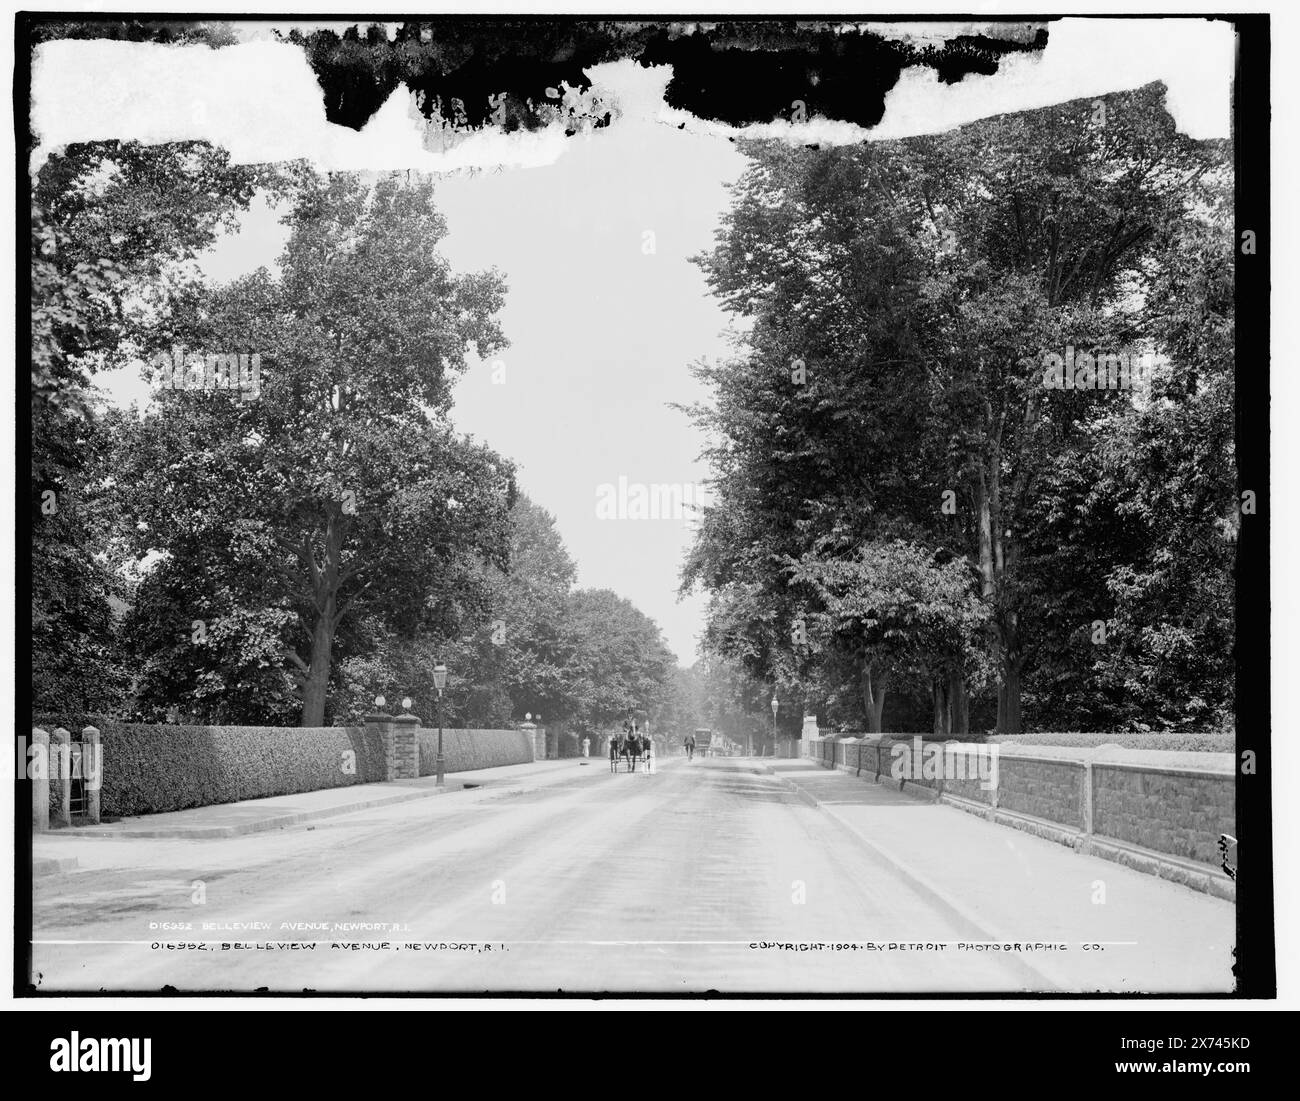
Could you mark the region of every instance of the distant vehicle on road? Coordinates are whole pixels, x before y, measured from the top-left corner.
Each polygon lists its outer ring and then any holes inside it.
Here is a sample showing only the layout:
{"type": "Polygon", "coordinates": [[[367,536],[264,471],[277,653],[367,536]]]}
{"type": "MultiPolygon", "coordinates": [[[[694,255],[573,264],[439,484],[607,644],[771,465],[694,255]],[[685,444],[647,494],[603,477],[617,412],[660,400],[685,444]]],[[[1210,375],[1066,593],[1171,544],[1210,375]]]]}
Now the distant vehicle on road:
{"type": "Polygon", "coordinates": [[[709,756],[709,752],[713,736],[713,731],[709,728],[696,728],[694,732],[695,742],[695,751],[702,756],[709,756]]]}

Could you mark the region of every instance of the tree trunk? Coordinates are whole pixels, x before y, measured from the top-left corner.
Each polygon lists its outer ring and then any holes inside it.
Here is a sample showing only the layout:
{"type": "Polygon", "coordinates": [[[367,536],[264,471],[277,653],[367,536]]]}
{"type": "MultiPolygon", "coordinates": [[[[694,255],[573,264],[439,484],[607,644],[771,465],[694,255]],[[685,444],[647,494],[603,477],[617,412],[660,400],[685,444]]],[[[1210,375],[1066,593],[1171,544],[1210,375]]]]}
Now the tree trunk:
{"type": "Polygon", "coordinates": [[[867,718],[867,733],[878,734],[882,732],[882,720],[886,691],[886,678],[882,676],[873,681],[869,667],[866,672],[865,698],[867,718]]]}
{"type": "Polygon", "coordinates": [[[933,734],[942,736],[951,733],[952,716],[948,689],[948,685],[942,679],[936,678],[932,680],[933,720],[933,734]]]}
{"type": "MultiPolygon", "coordinates": [[[[1000,669],[997,728],[998,733],[1020,733],[1021,727],[1020,673],[1023,662],[1019,644],[1015,602],[1017,598],[1015,580],[1018,545],[1012,532],[1004,523],[1001,477],[1001,443],[1002,427],[1000,419],[993,434],[991,454],[985,456],[975,481],[978,516],[978,567],[982,597],[992,608],[994,619],[994,648],[1000,669]]],[[[1031,400],[1026,417],[1028,421],[1038,406],[1031,400]]]]}
{"type": "Polygon", "coordinates": [[[999,732],[1007,734],[1021,734],[1021,702],[1019,657],[1007,660],[1004,670],[1004,679],[1000,693],[999,720],[999,732]]]}
{"type": "Polygon", "coordinates": [[[882,718],[887,678],[883,676],[874,682],[870,666],[865,665],[861,677],[862,694],[866,716],[867,732],[873,734],[880,734],[882,727],[882,718]]]}
{"type": "Polygon", "coordinates": [[[976,482],[976,501],[978,513],[978,568],[980,579],[981,595],[985,601],[990,601],[995,595],[995,584],[992,528],[993,520],[991,513],[987,481],[982,469],[976,482]]]}
{"type": "Polygon", "coordinates": [[[337,604],[340,548],[341,542],[339,529],[331,518],[326,527],[324,560],[320,569],[314,573],[314,604],[316,616],[312,629],[312,638],[309,665],[303,685],[303,706],[301,727],[323,726],[331,668],[333,639],[339,620],[337,604]]]}
{"type": "Polygon", "coordinates": [[[309,537],[304,536],[302,558],[309,568],[312,581],[312,601],[315,617],[311,630],[311,646],[310,659],[302,682],[303,700],[301,727],[321,726],[324,722],[331,668],[333,639],[341,618],[338,603],[344,519],[340,514],[331,514],[326,520],[323,554],[319,567],[315,562],[309,537]]]}
{"type": "Polygon", "coordinates": [[[885,703],[886,689],[883,684],[877,689],[875,698],[874,709],[872,717],[872,732],[878,734],[883,732],[883,708],[885,703]]]}
{"type": "Polygon", "coordinates": [[[1018,634],[1014,618],[1007,624],[1003,625],[999,633],[1000,640],[999,651],[1000,677],[999,686],[997,732],[1005,734],[1021,734],[1021,687],[1020,676],[1023,659],[1020,651],[1018,634]]]}
{"type": "MultiPolygon", "coordinates": [[[[332,615],[319,618],[313,632],[310,663],[310,670],[303,683],[303,705],[300,726],[305,727],[316,727],[324,725],[324,715],[327,698],[331,661],[333,629],[331,625],[332,615]]],[[[328,604],[332,611],[332,599],[328,604]]]]}
{"type": "Polygon", "coordinates": [[[949,676],[948,695],[950,715],[950,734],[968,736],[970,732],[969,717],[969,698],[962,673],[957,670],[951,670],[949,676]]]}

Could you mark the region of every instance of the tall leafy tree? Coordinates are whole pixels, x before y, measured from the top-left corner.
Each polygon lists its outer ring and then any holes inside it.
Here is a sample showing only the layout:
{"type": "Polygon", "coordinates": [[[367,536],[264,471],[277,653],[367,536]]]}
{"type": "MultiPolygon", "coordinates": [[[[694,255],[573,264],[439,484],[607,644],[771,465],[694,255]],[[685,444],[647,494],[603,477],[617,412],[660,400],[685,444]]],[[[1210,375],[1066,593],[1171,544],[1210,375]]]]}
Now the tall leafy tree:
{"type": "Polygon", "coordinates": [[[1062,591],[1062,569],[1042,571],[1034,578],[1035,607],[1069,609],[1075,625],[1068,661],[1052,662],[1054,705],[1081,725],[1101,719],[1131,729],[1225,729],[1233,723],[1235,541],[1242,510],[1252,506],[1240,496],[1235,475],[1232,223],[1224,204],[1207,194],[1203,214],[1182,224],[1167,238],[1145,301],[1151,332],[1166,356],[1140,401],[1109,407],[1090,424],[1080,461],[1054,472],[1056,481],[1070,480],[1072,508],[1053,507],[1058,540],[1074,561],[1089,561],[1089,572],[1105,584],[1062,591]]]}
{"type": "MultiPolygon", "coordinates": [[[[221,388],[222,375],[194,362],[205,389],[165,392],[124,441],[120,462],[131,484],[123,503],[135,525],[139,553],[164,552],[166,559],[144,584],[183,591],[185,578],[210,573],[222,579],[220,600],[182,620],[255,618],[257,661],[284,664],[300,689],[302,725],[319,725],[325,718],[336,641],[343,627],[374,616],[405,635],[459,614],[457,593],[470,590],[479,561],[503,561],[513,487],[512,467],[485,447],[459,437],[440,419],[470,347],[487,356],[504,343],[495,317],[504,286],[494,273],[456,275],[436,248],[447,229],[427,183],[383,177],[372,185],[352,174],[305,180],[289,219],[291,233],[275,277],[263,270],[204,296],[191,317],[185,343],[193,355],[259,355],[261,376],[245,389],[221,388]]],[[[251,384],[251,359],[240,378],[251,384]]]]}
{"type": "Polygon", "coordinates": [[[656,623],[628,601],[609,590],[576,590],[569,596],[561,631],[564,656],[563,675],[567,690],[563,708],[576,732],[596,734],[616,723],[630,713],[644,711],[660,696],[676,665],[656,623]]]}
{"type": "MultiPolygon", "coordinates": [[[[767,143],[746,147],[755,164],[739,183],[713,252],[699,259],[715,292],[730,309],[752,320],[732,359],[696,371],[713,390],[717,401],[690,410],[711,441],[706,453],[715,475],[717,507],[707,512],[684,572],[685,585],[698,584],[720,594],[710,638],[757,677],[802,679],[810,687],[819,675],[798,643],[809,616],[821,610],[814,592],[793,588],[786,563],[799,560],[831,536],[852,542],[901,536],[933,515],[939,492],[934,464],[916,460],[917,441],[926,440],[927,394],[912,379],[923,370],[919,304],[926,257],[917,242],[921,214],[904,200],[905,163],[886,150],[832,151],[820,156],[767,143]]],[[[878,719],[893,675],[881,652],[859,651],[842,664],[869,663],[844,671],[865,693],[868,722],[878,719]]]]}
{"type": "Polygon", "coordinates": [[[31,461],[33,686],[37,707],[75,706],[90,710],[113,709],[125,690],[123,660],[115,644],[114,604],[125,596],[120,578],[106,564],[117,513],[101,486],[110,472],[111,433],[98,416],[91,386],[95,371],[137,346],[142,330],[167,330],[171,306],[195,278],[186,263],[213,243],[220,232],[233,226],[259,186],[274,191],[288,185],[280,171],[231,165],[225,151],[199,143],[157,145],[112,141],[71,145],[51,155],[33,179],[31,209],[31,461]]]}
{"type": "MultiPolygon", "coordinates": [[[[395,699],[410,694],[430,716],[436,695],[432,669],[442,662],[449,670],[443,705],[444,720],[451,726],[498,728],[531,714],[543,714],[549,722],[565,719],[570,702],[562,628],[576,569],[548,512],[519,493],[509,516],[509,551],[503,564],[483,559],[474,573],[475,602],[465,601],[461,614],[413,637],[403,638],[374,620],[368,625],[372,641],[346,660],[343,671],[350,715],[356,719],[371,709],[377,691],[395,699]]],[[[468,592],[463,585],[457,596],[463,601],[468,592]]]]}
{"type": "MultiPolygon", "coordinates": [[[[709,436],[719,507],[705,518],[684,578],[731,597],[717,605],[735,623],[735,610],[749,603],[751,624],[788,621],[798,610],[779,560],[798,560],[831,535],[879,547],[898,539],[965,557],[983,604],[998,688],[998,730],[1021,730],[1021,676],[1059,628],[1030,597],[1057,553],[1049,538],[1065,481],[1056,472],[1062,461],[1086,461],[1094,433],[1133,405],[1128,392],[1045,389],[1043,357],[1073,347],[1096,354],[1157,349],[1179,338],[1151,306],[1161,298],[1157,259],[1225,184],[1224,149],[1178,134],[1157,85],[1092,103],[1073,103],[982,122],[935,137],[824,152],[751,145],[752,167],[740,181],[714,250],[701,259],[712,288],[729,309],[749,319],[733,361],[700,371],[717,399],[694,414],[709,436]]],[[[883,666],[866,670],[875,687],[895,674],[883,666]]],[[[966,686],[953,682],[947,694],[961,706],[966,686]]],[[[1186,292],[1169,283],[1170,300],[1187,302],[1186,292]]],[[[1080,505],[1076,484],[1066,508],[1080,505]]]]}
{"type": "Polygon", "coordinates": [[[903,540],[846,548],[829,539],[790,567],[793,579],[814,589],[822,610],[810,617],[811,642],[830,653],[832,661],[847,655],[861,672],[863,699],[868,733],[882,732],[884,693],[873,689],[869,670],[883,666],[899,679],[909,678],[933,696],[935,734],[968,731],[968,706],[963,687],[980,660],[973,643],[980,635],[987,612],[973,591],[965,559],[937,560],[933,552],[903,540]]]}
{"type": "Polygon", "coordinates": [[[149,334],[166,338],[172,307],[197,283],[197,273],[186,263],[213,244],[223,231],[233,230],[255,194],[283,195],[293,186],[294,170],[230,164],[226,151],[197,141],[157,145],[111,141],[73,144],[51,155],[34,178],[31,211],[32,258],[32,403],[85,417],[89,412],[84,392],[94,371],[112,358],[120,346],[136,347],[149,334]]]}
{"type": "Polygon", "coordinates": [[[1092,390],[1047,390],[1043,384],[1043,356],[1073,348],[1110,354],[1134,347],[1144,336],[1140,294],[1161,239],[1190,215],[1196,184],[1208,175],[1222,177],[1224,149],[1217,143],[1197,143],[1179,132],[1163,103],[1164,87],[1155,85],[1105,98],[1100,114],[1092,102],[1075,102],[977,123],[952,135],[909,143],[922,166],[923,198],[938,235],[951,245],[938,254],[928,295],[934,303],[941,368],[938,394],[965,504],[974,522],[970,553],[979,573],[981,594],[991,609],[999,677],[998,730],[1021,730],[1021,676],[1029,657],[1023,575],[1033,544],[1024,537],[1041,511],[1042,478],[1103,401],[1124,402],[1126,394],[1092,390]]]}

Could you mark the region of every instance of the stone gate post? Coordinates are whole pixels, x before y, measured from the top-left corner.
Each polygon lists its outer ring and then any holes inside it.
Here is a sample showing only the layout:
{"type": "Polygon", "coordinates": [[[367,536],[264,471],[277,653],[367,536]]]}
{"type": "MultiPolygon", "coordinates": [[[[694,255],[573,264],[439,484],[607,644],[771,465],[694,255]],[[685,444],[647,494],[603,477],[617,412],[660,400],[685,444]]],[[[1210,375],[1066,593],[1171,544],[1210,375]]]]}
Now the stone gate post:
{"type": "Polygon", "coordinates": [[[71,734],[64,728],[58,726],[51,736],[51,743],[49,772],[50,778],[56,781],[59,798],[55,812],[58,820],[65,826],[71,826],[71,781],[72,761],[71,734]]]}
{"type": "Polygon", "coordinates": [[[410,713],[402,713],[393,718],[391,739],[392,743],[393,772],[389,779],[419,779],[419,731],[421,724],[419,717],[410,713]]]}
{"type": "Polygon", "coordinates": [[[100,822],[100,796],[103,777],[103,760],[101,732],[93,726],[86,726],[82,732],[82,778],[87,818],[90,823],[96,824],[100,822]]]}
{"type": "Polygon", "coordinates": [[[520,725],[521,731],[528,737],[534,761],[545,759],[545,736],[544,731],[539,735],[537,725],[528,720],[520,725]]]}
{"type": "Polygon", "coordinates": [[[35,751],[28,754],[27,773],[31,780],[32,823],[34,833],[49,831],[49,735],[45,730],[35,727],[32,732],[32,744],[35,751]]]}
{"type": "Polygon", "coordinates": [[[812,743],[820,737],[817,716],[813,714],[804,714],[803,725],[801,733],[801,743],[800,750],[801,756],[807,757],[812,755],[812,743]]]}

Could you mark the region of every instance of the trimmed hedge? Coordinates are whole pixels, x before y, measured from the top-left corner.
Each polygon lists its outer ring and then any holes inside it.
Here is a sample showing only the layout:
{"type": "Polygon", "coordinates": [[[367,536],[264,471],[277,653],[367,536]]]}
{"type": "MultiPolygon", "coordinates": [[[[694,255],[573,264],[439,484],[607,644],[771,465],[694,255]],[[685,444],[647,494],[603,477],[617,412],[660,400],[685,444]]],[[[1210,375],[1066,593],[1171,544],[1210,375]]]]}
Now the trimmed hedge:
{"type": "MultiPolygon", "coordinates": [[[[449,773],[527,763],[534,761],[532,736],[522,730],[443,729],[443,744],[445,771],[449,773]]],[[[419,731],[420,776],[435,775],[438,735],[437,728],[421,727],[419,731]]]]}
{"type": "MultiPolygon", "coordinates": [[[[380,781],[385,778],[383,741],[361,728],[221,727],[105,723],[97,726],[102,735],[103,773],[101,792],[101,814],[108,817],[139,815],[380,781]],[[344,772],[345,752],[354,754],[354,772],[344,772]]],[[[33,724],[51,733],[55,726],[63,725],[76,736],[84,722],[76,725],[39,715],[33,724]]]]}
{"type": "Polygon", "coordinates": [[[1235,748],[1235,735],[1230,733],[1112,733],[1071,732],[1067,733],[1044,733],[1013,735],[990,735],[986,741],[1013,745],[1093,748],[1101,745],[1114,744],[1126,749],[1192,752],[1233,752],[1235,748]]]}
{"type": "MultiPolygon", "coordinates": [[[[383,738],[362,728],[323,727],[319,728],[164,725],[121,723],[97,716],[45,714],[34,715],[32,725],[52,734],[57,727],[68,729],[76,741],[83,726],[93,725],[101,731],[103,758],[100,813],[106,817],[130,816],[383,781],[386,775],[383,738]],[[345,753],[354,753],[355,771],[344,772],[345,753]]],[[[521,730],[453,730],[443,730],[446,772],[457,772],[533,762],[532,736],[521,730]]],[[[420,775],[436,773],[437,729],[419,730],[420,775]]],[[[57,779],[51,776],[51,816],[56,817],[60,796],[57,779]]]]}

